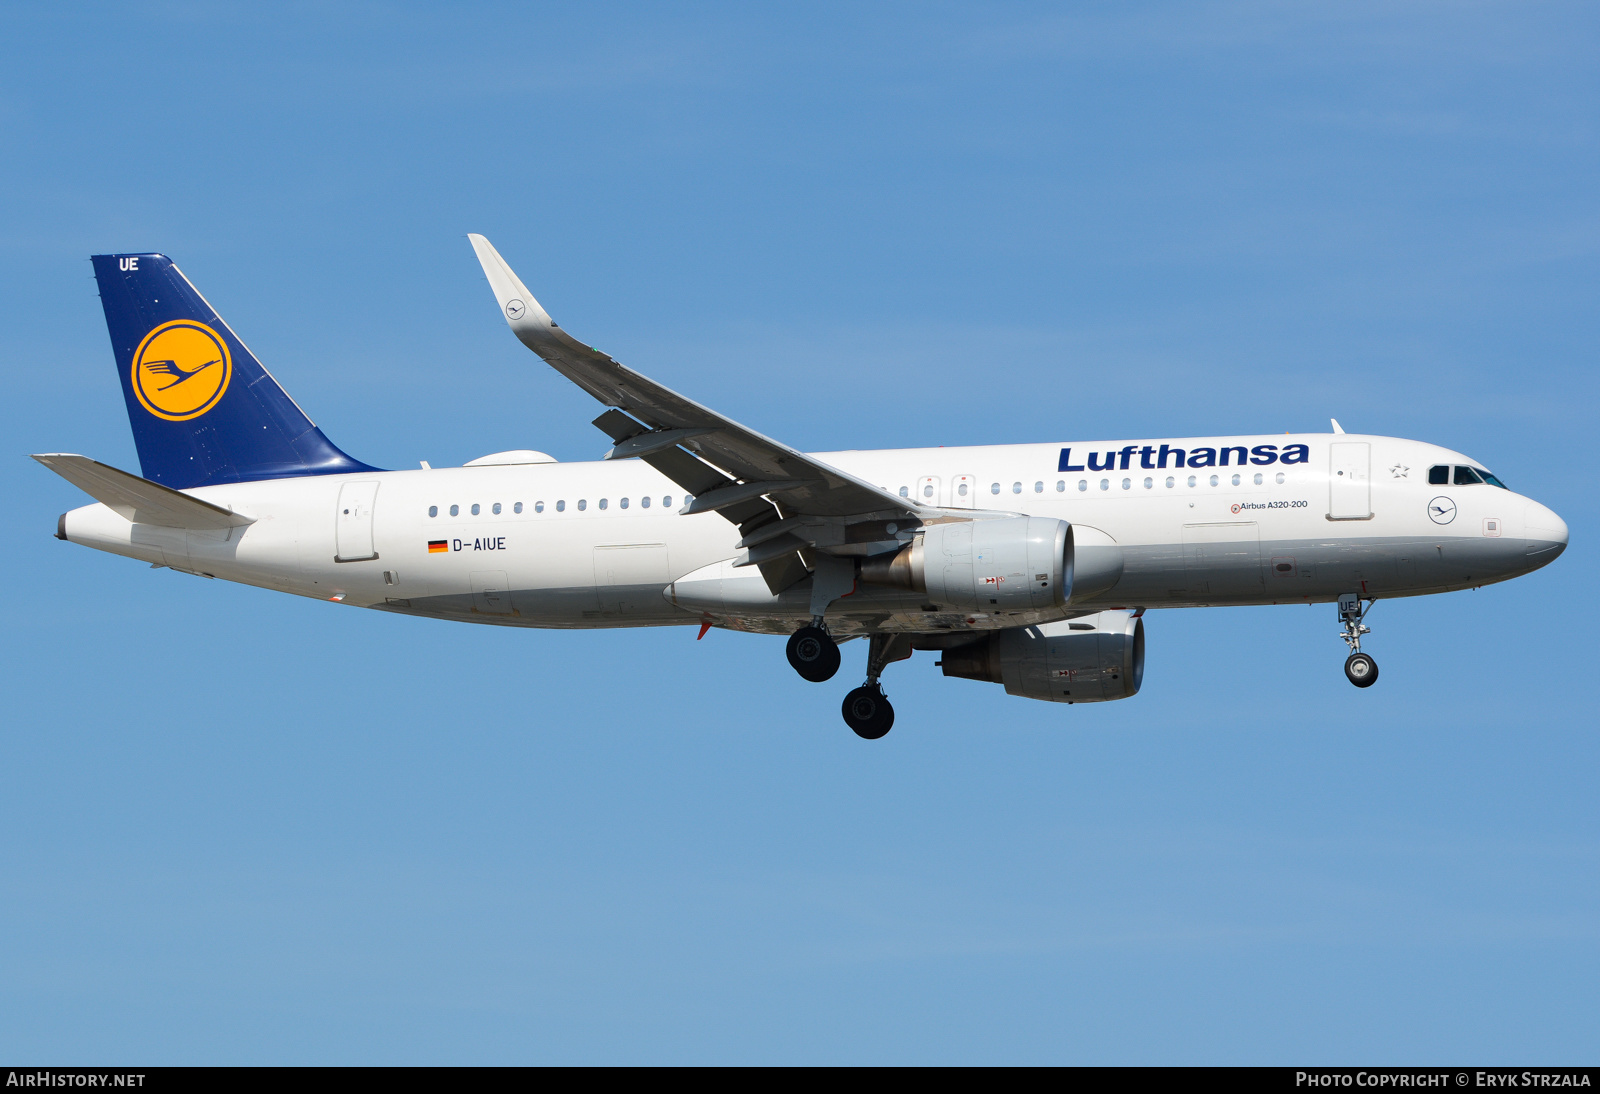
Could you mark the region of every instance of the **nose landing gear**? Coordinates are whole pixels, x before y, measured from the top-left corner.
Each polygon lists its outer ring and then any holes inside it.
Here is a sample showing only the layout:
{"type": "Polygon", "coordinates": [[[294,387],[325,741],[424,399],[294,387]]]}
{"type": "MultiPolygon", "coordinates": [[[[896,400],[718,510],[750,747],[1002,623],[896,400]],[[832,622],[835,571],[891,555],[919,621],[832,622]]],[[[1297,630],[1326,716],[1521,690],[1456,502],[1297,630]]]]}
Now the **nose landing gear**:
{"type": "Polygon", "coordinates": [[[889,663],[909,658],[912,652],[910,635],[877,634],[870,637],[866,680],[864,684],[848,693],[843,702],[841,710],[846,724],[860,737],[870,740],[879,739],[889,732],[894,722],[894,711],[879,683],[880,674],[889,663]]]}
{"type": "Polygon", "coordinates": [[[1376,661],[1369,655],[1361,652],[1361,636],[1370,632],[1370,628],[1363,623],[1364,616],[1375,603],[1375,599],[1370,599],[1364,609],[1359,594],[1347,593],[1338,598],[1338,612],[1342,627],[1340,635],[1351,651],[1344,668],[1347,678],[1354,685],[1361,688],[1370,687],[1377,680],[1379,673],[1376,661]]]}

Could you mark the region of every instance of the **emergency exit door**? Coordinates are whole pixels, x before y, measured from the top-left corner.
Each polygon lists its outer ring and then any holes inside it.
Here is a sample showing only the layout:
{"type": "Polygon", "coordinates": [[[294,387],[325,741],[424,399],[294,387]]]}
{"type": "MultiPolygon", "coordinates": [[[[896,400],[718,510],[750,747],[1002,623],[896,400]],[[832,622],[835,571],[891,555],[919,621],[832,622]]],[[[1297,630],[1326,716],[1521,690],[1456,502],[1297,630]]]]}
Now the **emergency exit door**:
{"type": "Polygon", "coordinates": [[[1366,442],[1334,442],[1330,446],[1329,489],[1329,508],[1327,516],[1332,520],[1366,520],[1374,516],[1371,507],[1370,444],[1366,442]]]}
{"type": "Polygon", "coordinates": [[[976,504],[976,494],[977,488],[976,481],[971,475],[958,475],[953,478],[949,506],[953,508],[974,508],[976,504]]]}
{"type": "Polygon", "coordinates": [[[336,562],[347,562],[378,559],[374,538],[374,517],[375,497],[380,484],[376,481],[346,482],[340,489],[336,514],[336,562]]]}

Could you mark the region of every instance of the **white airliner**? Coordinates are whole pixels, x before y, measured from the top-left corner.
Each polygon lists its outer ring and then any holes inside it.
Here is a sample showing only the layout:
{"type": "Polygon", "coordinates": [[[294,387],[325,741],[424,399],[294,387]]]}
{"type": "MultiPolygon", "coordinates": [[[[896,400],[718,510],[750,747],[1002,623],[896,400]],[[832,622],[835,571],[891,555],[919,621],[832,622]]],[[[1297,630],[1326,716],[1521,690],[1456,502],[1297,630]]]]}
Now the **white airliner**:
{"type": "Polygon", "coordinates": [[[844,699],[843,718],[860,737],[881,738],[894,718],[878,680],[887,665],[920,650],[938,650],[944,675],[1001,683],[1009,694],[1069,704],[1130,697],[1141,688],[1147,608],[1335,602],[1349,652],[1344,672],[1360,688],[1377,680],[1377,663],[1361,649],[1365,614],[1377,599],[1469,589],[1542,568],[1564,551],[1569,529],[1551,509],[1508,489],[1476,459],[1424,442],[1354,434],[1300,434],[1096,441],[806,454],[763,436],[627,368],[569,335],[554,322],[484,237],[470,236],[506,322],[526,346],[608,408],[594,422],[614,443],[602,462],[562,463],[534,450],[497,453],[460,467],[385,472],[350,458],[318,431],[169,259],[157,254],[94,256],[96,274],[141,462],[142,478],[73,454],[34,456],[98,500],[60,516],[58,538],[174,569],[362,607],[464,622],[555,628],[689,625],[788,636],[789,663],[807,680],[827,681],[840,667],[839,641],[867,637],[865,682],[844,699]]]}

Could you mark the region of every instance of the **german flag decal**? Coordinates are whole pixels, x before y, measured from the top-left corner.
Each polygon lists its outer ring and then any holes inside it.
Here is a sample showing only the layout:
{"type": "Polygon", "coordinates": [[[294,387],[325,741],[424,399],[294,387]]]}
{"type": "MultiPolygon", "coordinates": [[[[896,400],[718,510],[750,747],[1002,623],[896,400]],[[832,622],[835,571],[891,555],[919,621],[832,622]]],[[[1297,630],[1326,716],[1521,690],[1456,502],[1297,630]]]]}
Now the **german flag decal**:
{"type": "Polygon", "coordinates": [[[447,553],[449,548],[447,540],[428,541],[428,549],[429,553],[447,553]]]}

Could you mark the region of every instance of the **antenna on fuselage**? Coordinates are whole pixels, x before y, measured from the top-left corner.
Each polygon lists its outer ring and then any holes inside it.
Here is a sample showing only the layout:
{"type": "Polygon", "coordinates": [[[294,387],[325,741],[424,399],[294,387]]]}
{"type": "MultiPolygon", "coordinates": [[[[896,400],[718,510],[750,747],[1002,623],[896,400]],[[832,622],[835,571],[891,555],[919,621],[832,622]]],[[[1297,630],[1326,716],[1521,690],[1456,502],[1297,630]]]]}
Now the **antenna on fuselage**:
{"type": "Polygon", "coordinates": [[[1338,419],[1330,419],[1332,427],[1334,433],[1340,435],[1345,434],[1345,431],[1337,420],[1338,419]]]}

